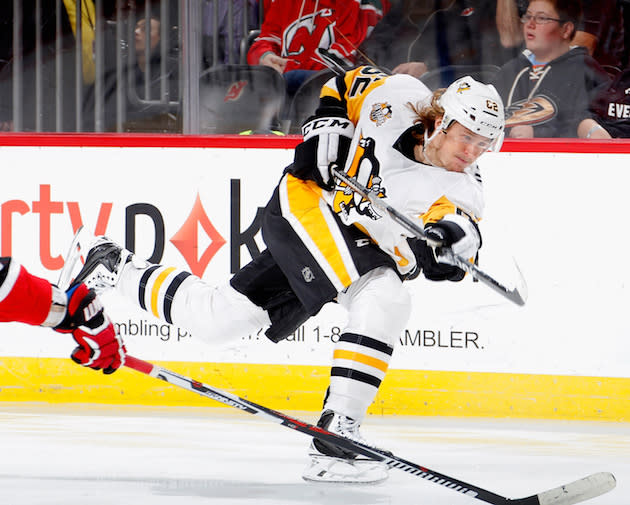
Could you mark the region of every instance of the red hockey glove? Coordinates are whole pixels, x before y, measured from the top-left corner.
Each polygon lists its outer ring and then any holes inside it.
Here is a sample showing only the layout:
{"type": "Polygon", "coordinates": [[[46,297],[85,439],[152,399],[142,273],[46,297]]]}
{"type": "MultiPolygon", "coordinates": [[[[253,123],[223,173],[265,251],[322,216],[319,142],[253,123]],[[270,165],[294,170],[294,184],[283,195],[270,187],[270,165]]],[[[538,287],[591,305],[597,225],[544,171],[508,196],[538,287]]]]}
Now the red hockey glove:
{"type": "Polygon", "coordinates": [[[84,284],[79,284],[71,287],[66,293],[68,298],[66,318],[54,329],[62,333],[70,333],[79,345],[71,354],[71,359],[77,363],[98,370],[103,370],[103,374],[110,374],[116,371],[124,362],[126,351],[122,338],[117,334],[114,326],[109,318],[104,312],[103,306],[93,290],[88,289],[84,284]]]}

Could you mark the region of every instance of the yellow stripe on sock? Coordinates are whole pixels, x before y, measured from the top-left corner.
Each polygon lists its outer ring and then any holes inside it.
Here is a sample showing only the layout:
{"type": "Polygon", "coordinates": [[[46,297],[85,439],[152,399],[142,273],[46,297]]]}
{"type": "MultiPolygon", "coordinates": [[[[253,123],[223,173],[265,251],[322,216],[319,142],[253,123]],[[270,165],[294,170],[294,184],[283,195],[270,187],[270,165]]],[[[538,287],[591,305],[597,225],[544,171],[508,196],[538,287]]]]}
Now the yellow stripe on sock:
{"type": "Polygon", "coordinates": [[[159,291],[161,286],[169,275],[175,270],[175,267],[170,267],[163,270],[158,276],[152,286],[151,291],[151,311],[156,317],[160,317],[158,310],[158,305],[159,291]]]}
{"type": "Polygon", "coordinates": [[[343,350],[339,349],[334,351],[333,359],[343,359],[347,360],[354,361],[367,365],[377,369],[385,373],[388,367],[388,363],[376,358],[363,354],[351,351],[343,350]]]}

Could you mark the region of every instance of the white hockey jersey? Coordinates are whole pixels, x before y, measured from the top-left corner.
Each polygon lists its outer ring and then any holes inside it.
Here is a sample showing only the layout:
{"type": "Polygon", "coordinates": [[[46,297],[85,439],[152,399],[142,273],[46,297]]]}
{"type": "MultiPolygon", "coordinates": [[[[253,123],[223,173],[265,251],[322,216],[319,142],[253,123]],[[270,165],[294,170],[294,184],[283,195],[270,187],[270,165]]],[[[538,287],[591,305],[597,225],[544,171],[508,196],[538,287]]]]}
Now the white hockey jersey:
{"type": "MultiPolygon", "coordinates": [[[[349,117],[355,124],[355,133],[345,169],[349,176],[354,177],[364,186],[387,200],[388,204],[410,218],[417,219],[420,225],[437,221],[447,214],[461,211],[478,221],[482,216],[484,204],[480,173],[476,164],[467,167],[463,173],[451,172],[439,167],[422,164],[404,155],[395,145],[402,134],[414,124],[415,114],[409,103],[419,107],[430,102],[432,93],[422,82],[408,75],[388,76],[371,67],[361,67],[347,74],[343,81],[332,79],[323,87],[322,96],[329,95],[346,103],[349,117]]],[[[369,201],[354,193],[341,182],[332,192],[323,192],[325,200],[346,224],[354,224],[364,231],[387,253],[396,261],[400,274],[406,274],[414,269],[416,260],[406,240],[410,235],[407,230],[372,206],[369,201]]]]}

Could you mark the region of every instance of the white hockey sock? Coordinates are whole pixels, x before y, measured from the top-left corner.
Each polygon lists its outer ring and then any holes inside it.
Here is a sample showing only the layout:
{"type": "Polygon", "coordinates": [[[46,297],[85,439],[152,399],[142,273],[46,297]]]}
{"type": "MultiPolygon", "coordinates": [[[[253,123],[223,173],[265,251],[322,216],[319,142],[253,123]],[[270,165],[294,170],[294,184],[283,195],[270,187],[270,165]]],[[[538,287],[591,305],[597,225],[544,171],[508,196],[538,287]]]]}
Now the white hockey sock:
{"type": "Polygon", "coordinates": [[[380,341],[366,336],[346,332],[342,334],[334,349],[329,395],[325,407],[362,422],[367,409],[372,402],[386,373],[393,350],[391,346],[380,341]]]}
{"type": "Polygon", "coordinates": [[[225,343],[228,339],[242,338],[269,325],[270,321],[266,312],[227,284],[217,287],[209,284],[188,272],[172,267],[153,265],[141,268],[134,266],[131,262],[125,265],[118,287],[119,292],[135,301],[141,308],[168,322],[189,330],[193,335],[201,338],[210,343],[225,343]]]}

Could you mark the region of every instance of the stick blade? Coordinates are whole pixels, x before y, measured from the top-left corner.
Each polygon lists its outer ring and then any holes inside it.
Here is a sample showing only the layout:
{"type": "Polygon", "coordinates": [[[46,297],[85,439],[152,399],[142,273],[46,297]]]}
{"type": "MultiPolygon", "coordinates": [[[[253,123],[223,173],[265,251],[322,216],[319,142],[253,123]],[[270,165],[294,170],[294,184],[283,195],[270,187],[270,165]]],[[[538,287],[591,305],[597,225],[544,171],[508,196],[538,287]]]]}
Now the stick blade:
{"type": "Polygon", "coordinates": [[[540,505],[572,505],[601,495],[613,489],[616,484],[616,479],[610,472],[599,472],[562,486],[541,493],[537,495],[540,505]]]}
{"type": "Polygon", "coordinates": [[[504,273],[503,277],[510,278],[510,282],[505,284],[501,283],[496,279],[494,274],[490,274],[481,269],[459,256],[455,256],[455,260],[460,268],[467,270],[476,280],[482,283],[517,305],[524,306],[528,297],[528,288],[524,277],[515,259],[513,257],[508,269],[510,271],[504,273]]]}
{"type": "Polygon", "coordinates": [[[528,298],[528,287],[524,277],[515,259],[513,257],[512,260],[515,272],[514,281],[514,287],[513,291],[515,294],[515,298],[514,302],[521,306],[525,305],[528,298]]]}
{"type": "Polygon", "coordinates": [[[85,261],[85,256],[89,248],[90,243],[94,240],[94,236],[83,227],[85,226],[81,226],[77,229],[65,258],[64,265],[60,273],[57,286],[63,290],[67,290],[85,261]]]}

